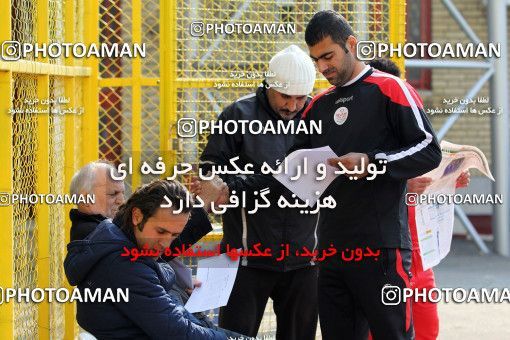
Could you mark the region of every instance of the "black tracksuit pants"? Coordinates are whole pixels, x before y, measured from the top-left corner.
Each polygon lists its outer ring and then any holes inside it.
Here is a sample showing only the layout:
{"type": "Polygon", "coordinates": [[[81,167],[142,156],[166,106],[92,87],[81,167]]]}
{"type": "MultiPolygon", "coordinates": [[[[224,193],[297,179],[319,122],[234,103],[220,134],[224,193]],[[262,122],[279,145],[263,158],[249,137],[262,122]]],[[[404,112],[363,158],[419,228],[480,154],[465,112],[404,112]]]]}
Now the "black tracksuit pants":
{"type": "Polygon", "coordinates": [[[318,287],[319,314],[322,339],[326,340],[351,339],[366,339],[369,325],[373,340],[387,340],[414,339],[414,332],[412,324],[411,301],[399,302],[399,289],[402,297],[402,288],[409,288],[411,257],[411,250],[388,248],[381,250],[381,254],[377,261],[371,259],[358,262],[345,262],[337,261],[320,264],[318,287]]]}
{"type": "Polygon", "coordinates": [[[220,309],[219,322],[220,327],[251,336],[256,336],[269,298],[273,299],[273,308],[276,315],[277,332],[276,339],[281,340],[314,340],[316,335],[318,314],[317,299],[317,284],[318,268],[314,266],[285,272],[280,272],[240,266],[237,275],[236,280],[228,304],[220,309]]]}

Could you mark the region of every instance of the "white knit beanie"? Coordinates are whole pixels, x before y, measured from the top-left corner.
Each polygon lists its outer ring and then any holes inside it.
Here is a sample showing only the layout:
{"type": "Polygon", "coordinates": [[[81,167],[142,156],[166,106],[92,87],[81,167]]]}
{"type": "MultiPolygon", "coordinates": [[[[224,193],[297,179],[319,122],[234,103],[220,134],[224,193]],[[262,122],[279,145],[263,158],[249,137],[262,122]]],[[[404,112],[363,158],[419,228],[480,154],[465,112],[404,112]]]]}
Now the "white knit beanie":
{"type": "Polygon", "coordinates": [[[266,77],[266,81],[269,86],[278,92],[289,95],[297,95],[299,96],[311,94],[314,86],[316,75],[316,71],[313,63],[310,57],[296,45],[292,45],[279,52],[269,61],[269,70],[272,74],[266,77]]]}

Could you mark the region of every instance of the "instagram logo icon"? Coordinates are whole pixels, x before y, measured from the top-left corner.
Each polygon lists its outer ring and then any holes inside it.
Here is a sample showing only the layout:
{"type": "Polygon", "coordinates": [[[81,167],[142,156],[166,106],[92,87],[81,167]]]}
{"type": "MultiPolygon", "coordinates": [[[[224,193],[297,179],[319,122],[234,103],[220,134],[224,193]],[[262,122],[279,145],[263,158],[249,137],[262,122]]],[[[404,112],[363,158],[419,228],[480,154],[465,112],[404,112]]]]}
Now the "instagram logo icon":
{"type": "Polygon", "coordinates": [[[382,289],[382,294],[381,298],[384,305],[396,305],[400,304],[401,300],[401,291],[400,287],[391,285],[390,284],[386,284],[382,289]]]}

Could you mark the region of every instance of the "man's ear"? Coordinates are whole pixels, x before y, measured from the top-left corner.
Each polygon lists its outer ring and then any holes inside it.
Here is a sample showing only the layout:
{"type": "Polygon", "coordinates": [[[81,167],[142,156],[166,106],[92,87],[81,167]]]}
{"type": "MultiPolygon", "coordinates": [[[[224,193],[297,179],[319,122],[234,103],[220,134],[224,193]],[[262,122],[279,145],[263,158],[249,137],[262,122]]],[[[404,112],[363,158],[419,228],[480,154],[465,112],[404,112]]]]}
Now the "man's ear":
{"type": "Polygon", "coordinates": [[[351,54],[356,56],[356,52],[357,42],[358,44],[357,38],[352,35],[351,35],[347,38],[346,42],[346,46],[349,50],[351,54]]]}
{"type": "Polygon", "coordinates": [[[136,226],[142,222],[143,218],[143,214],[139,208],[135,207],[132,210],[132,224],[136,226]]]}

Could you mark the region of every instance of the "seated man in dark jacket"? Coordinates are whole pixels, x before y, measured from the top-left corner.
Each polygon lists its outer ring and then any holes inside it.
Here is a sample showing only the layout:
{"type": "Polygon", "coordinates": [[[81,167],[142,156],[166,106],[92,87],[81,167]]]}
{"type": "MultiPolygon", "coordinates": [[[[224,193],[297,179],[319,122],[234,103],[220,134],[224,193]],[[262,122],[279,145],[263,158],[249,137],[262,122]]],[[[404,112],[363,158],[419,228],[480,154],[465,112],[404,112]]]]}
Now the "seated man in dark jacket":
{"type": "MultiPolygon", "coordinates": [[[[72,222],[71,233],[71,241],[82,240],[92,233],[103,220],[114,217],[120,205],[124,203],[124,182],[113,180],[111,174],[118,176],[116,168],[110,162],[100,160],[89,163],[83,167],[73,176],[70,189],[71,194],[95,194],[96,203],[92,204],[78,204],[77,209],[71,209],[70,218],[72,222]]],[[[187,249],[212,230],[212,226],[204,209],[195,207],[182,233],[171,244],[170,249],[181,248],[183,244],[187,249]]],[[[226,186],[221,184],[221,179],[220,183],[212,181],[206,191],[201,194],[206,206],[220,195],[226,186]],[[218,184],[212,186],[213,182],[218,184]]],[[[169,292],[179,299],[182,305],[186,302],[189,295],[186,287],[180,287],[177,281],[169,292]]],[[[208,327],[215,327],[204,313],[194,313],[195,317],[199,319],[201,323],[208,327]]],[[[162,260],[169,261],[170,265],[179,259],[162,255],[162,260]]]]}
{"type": "MultiPolygon", "coordinates": [[[[175,273],[167,263],[158,260],[159,256],[149,257],[140,257],[135,261],[121,255],[126,247],[130,249],[147,247],[151,250],[161,251],[180,235],[190,218],[191,209],[186,209],[175,215],[172,208],[161,208],[165,194],[172,202],[172,206],[178,205],[181,200],[185,202],[189,198],[184,187],[176,182],[158,180],[139,188],[118,211],[113,223],[109,220],[102,221],[86,239],[71,242],[68,246],[68,253],[64,263],[65,273],[71,285],[77,285],[82,292],[85,288],[106,290],[129,289],[129,302],[78,302],[77,320],[82,328],[99,338],[199,339],[225,339],[236,334],[217,328],[207,328],[181,305],[170,292],[175,282],[175,273]]],[[[193,202],[188,202],[187,206],[191,206],[193,202]]]]}

